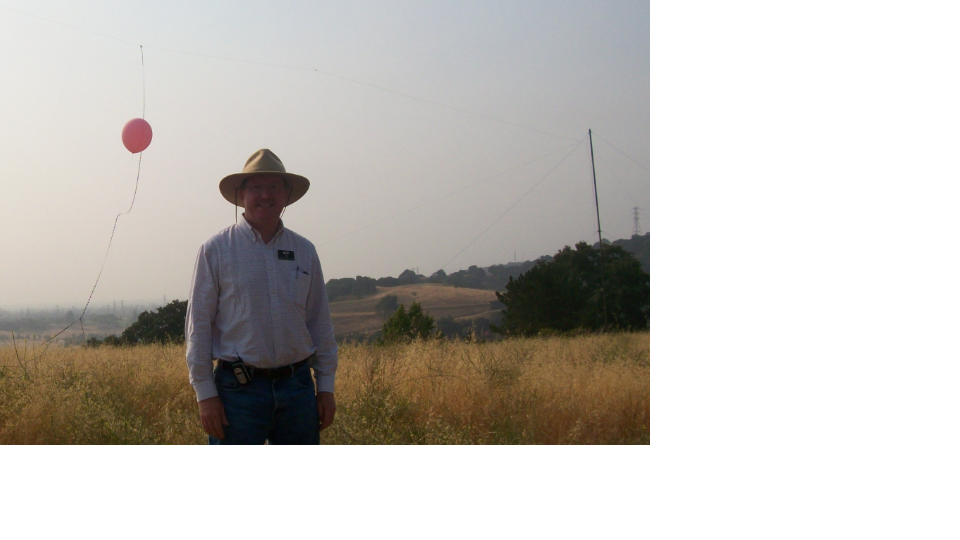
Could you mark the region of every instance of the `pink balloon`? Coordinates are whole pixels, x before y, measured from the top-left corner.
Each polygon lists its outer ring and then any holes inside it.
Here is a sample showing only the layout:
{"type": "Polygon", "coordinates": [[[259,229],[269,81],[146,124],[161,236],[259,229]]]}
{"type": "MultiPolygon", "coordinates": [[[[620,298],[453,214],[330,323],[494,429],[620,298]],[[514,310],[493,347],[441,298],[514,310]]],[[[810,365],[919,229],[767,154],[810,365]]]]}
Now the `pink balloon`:
{"type": "Polygon", "coordinates": [[[134,118],[125,124],[122,131],[122,141],[127,150],[133,153],[139,153],[146,149],[150,144],[152,140],[152,128],[143,118],[134,118]]]}

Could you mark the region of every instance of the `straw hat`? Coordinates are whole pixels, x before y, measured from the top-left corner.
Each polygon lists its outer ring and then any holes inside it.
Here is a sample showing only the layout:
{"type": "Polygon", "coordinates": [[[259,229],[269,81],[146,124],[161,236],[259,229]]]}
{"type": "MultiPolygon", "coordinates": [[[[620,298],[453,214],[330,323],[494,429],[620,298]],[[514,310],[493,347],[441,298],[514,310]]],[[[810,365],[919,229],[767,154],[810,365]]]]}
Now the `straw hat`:
{"type": "Polygon", "coordinates": [[[232,174],[223,178],[219,185],[220,192],[227,201],[238,206],[237,194],[240,187],[245,179],[253,176],[266,174],[280,176],[287,180],[291,188],[291,193],[287,205],[291,205],[302,197],[309,190],[310,183],[308,179],[302,176],[286,172],[283,163],[270,149],[262,149],[255,152],[247,161],[241,173],[232,174]]]}

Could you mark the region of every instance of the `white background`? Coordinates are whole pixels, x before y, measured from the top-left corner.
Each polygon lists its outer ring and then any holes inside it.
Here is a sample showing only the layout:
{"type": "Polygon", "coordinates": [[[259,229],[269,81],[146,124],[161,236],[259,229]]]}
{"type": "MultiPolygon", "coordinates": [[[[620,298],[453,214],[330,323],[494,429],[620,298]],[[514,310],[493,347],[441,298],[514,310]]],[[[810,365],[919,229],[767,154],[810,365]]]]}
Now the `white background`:
{"type": "Polygon", "coordinates": [[[831,1],[772,8],[769,2],[659,4],[653,7],[652,194],[658,238],[654,243],[652,441],[650,447],[492,448],[322,448],[309,454],[268,448],[213,455],[208,448],[8,449],[4,453],[14,472],[6,474],[1,506],[23,530],[95,531],[107,537],[206,537],[229,530],[251,538],[277,533],[262,522],[233,516],[231,502],[284,515],[290,530],[316,536],[358,536],[632,538],[955,538],[957,534],[957,295],[955,258],[957,181],[956,15],[939,2],[899,5],[831,1]],[[263,475],[233,473],[238,456],[285,471],[263,475]]]}

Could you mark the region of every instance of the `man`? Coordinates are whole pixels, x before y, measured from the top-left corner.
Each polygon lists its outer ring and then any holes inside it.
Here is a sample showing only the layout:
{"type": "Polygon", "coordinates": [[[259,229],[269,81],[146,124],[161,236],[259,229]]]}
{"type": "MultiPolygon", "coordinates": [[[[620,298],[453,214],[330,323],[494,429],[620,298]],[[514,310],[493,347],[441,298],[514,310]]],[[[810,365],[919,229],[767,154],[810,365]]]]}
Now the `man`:
{"type": "Polygon", "coordinates": [[[263,149],[251,155],[241,173],[229,175],[220,182],[220,192],[227,201],[245,209],[239,221],[207,240],[201,247],[195,265],[186,318],[187,362],[191,384],[197,396],[201,422],[212,444],[319,444],[319,433],[333,422],[335,411],[334,384],[338,355],[320,261],[312,243],[282,225],[281,216],[285,208],[304,196],[310,185],[306,178],[286,172],[281,161],[271,150],[263,149]],[[309,372],[314,369],[316,388],[309,372]]]}

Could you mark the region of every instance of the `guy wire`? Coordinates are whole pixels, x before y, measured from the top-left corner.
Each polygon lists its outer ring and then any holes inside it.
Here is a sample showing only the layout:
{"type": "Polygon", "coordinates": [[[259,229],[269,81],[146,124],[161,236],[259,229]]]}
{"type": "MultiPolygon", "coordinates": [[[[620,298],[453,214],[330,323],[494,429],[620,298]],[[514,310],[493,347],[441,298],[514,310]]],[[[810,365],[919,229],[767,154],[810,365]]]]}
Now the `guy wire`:
{"type": "Polygon", "coordinates": [[[488,231],[505,216],[531,192],[557,169],[584,141],[582,138],[575,147],[570,150],[563,158],[515,202],[482,232],[448,261],[439,268],[442,269],[446,267],[468,248],[488,231]]]}
{"type": "Polygon", "coordinates": [[[402,216],[451,196],[462,192],[519,169],[535,162],[563,151],[572,146],[569,145],[511,168],[497,173],[472,184],[462,187],[435,198],[382,219],[378,221],[351,231],[340,236],[316,245],[323,246],[335,242],[347,237],[388,221],[402,216]]]}
{"type": "Polygon", "coordinates": [[[598,135],[598,138],[602,140],[611,147],[625,157],[638,165],[643,168],[650,172],[649,167],[641,163],[621,150],[605,139],[598,135]]]}

